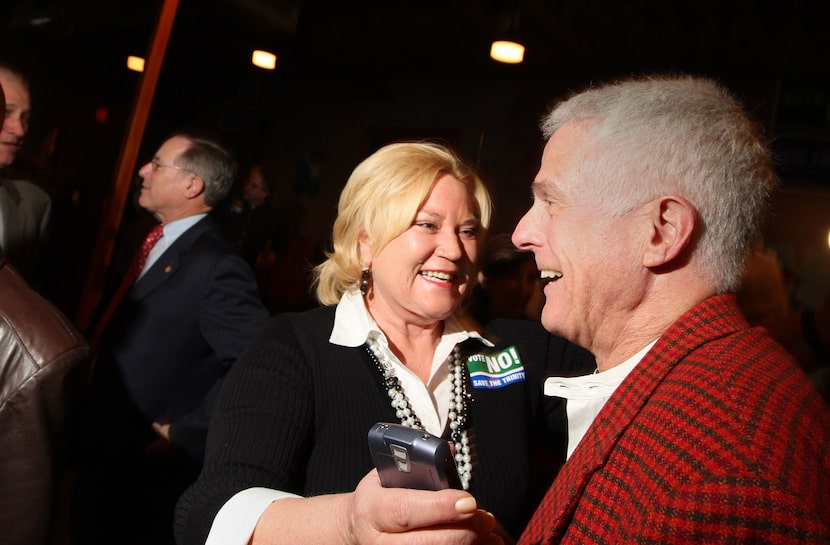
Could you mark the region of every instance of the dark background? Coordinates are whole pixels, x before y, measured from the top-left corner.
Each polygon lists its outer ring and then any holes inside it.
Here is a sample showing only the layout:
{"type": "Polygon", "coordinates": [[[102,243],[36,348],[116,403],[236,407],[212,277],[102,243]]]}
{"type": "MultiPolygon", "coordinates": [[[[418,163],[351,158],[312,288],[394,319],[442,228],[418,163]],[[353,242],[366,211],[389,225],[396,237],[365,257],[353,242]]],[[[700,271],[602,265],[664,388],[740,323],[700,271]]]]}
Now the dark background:
{"type": "MultiPolygon", "coordinates": [[[[646,72],[685,72],[712,76],[732,89],[766,128],[773,142],[783,183],[766,234],[766,244],[776,251],[792,280],[795,303],[815,307],[828,291],[830,210],[830,2],[804,2],[609,0],[425,0],[421,1],[181,0],[138,160],[147,161],[168,131],[184,124],[218,129],[233,145],[243,165],[258,160],[279,181],[275,199],[302,213],[291,219],[303,235],[318,244],[327,240],[339,192],[354,165],[377,147],[395,138],[442,138],[477,165],[492,188],[497,206],[494,231],[509,231],[529,204],[529,184],[537,169],[542,143],[536,125],[554,99],[595,82],[646,72]],[[528,47],[523,65],[503,65],[488,59],[490,41],[510,34],[528,47]],[[277,71],[267,72],[249,64],[253,48],[266,48],[278,54],[277,71]]],[[[0,57],[19,65],[31,78],[34,112],[31,131],[17,169],[29,172],[53,194],[61,253],[60,303],[71,315],[78,302],[141,75],[125,68],[127,54],[146,56],[161,2],[133,0],[6,0],[0,14],[0,57]]],[[[134,216],[128,203],[125,224],[134,216]]]]}

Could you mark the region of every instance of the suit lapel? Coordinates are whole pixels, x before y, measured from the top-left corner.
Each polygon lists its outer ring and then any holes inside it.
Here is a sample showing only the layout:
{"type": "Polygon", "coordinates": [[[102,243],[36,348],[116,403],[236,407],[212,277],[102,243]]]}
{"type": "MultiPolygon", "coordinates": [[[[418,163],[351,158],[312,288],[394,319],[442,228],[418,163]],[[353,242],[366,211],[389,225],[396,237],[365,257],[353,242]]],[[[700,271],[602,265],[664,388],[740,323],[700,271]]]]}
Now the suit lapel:
{"type": "Polygon", "coordinates": [[[135,284],[132,289],[130,295],[134,299],[142,299],[162,285],[178,271],[181,266],[181,256],[191,248],[197,239],[212,227],[208,216],[199,221],[177,238],[174,242],[153,264],[135,284]]]}
{"type": "Polygon", "coordinates": [[[15,248],[8,242],[17,238],[17,234],[18,226],[14,224],[13,220],[16,216],[15,211],[20,201],[20,194],[12,181],[0,178],[0,222],[3,222],[0,226],[0,234],[3,234],[0,238],[0,244],[6,242],[6,250],[13,251],[15,248]],[[6,193],[8,197],[4,199],[2,193],[6,193]]]}
{"type": "Polygon", "coordinates": [[[591,478],[607,461],[616,443],[672,368],[692,351],[714,336],[734,331],[737,326],[733,319],[738,310],[731,295],[721,295],[709,299],[686,314],[667,330],[620,385],[597,416],[571,457],[563,467],[534,515],[520,543],[558,543],[567,529],[587,485],[591,478]]]}

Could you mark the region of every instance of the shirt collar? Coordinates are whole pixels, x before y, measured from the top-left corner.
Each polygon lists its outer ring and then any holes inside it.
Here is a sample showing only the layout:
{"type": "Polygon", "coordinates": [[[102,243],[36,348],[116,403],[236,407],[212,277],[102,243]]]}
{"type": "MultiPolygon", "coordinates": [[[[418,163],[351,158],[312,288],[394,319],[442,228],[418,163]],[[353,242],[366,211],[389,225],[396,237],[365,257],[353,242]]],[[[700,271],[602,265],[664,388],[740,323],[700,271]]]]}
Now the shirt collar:
{"type": "Polygon", "coordinates": [[[200,213],[177,220],[164,225],[163,230],[165,239],[168,241],[168,246],[186,231],[207,215],[206,213],[200,213]]]}
{"type": "MultiPolygon", "coordinates": [[[[359,291],[354,290],[344,293],[336,308],[334,324],[329,341],[333,344],[348,347],[355,347],[362,346],[372,333],[386,342],[385,336],[370,315],[359,291]]],[[[450,349],[458,343],[470,338],[477,338],[489,346],[494,346],[475,331],[468,331],[463,328],[457,318],[453,315],[446,319],[442,339],[436,352],[444,352],[439,348],[449,344],[450,349]]]]}
{"type": "Polygon", "coordinates": [[[649,350],[653,347],[657,340],[655,339],[638,352],[620,364],[606,371],[574,377],[550,377],[545,380],[544,387],[544,394],[548,396],[563,397],[567,399],[581,399],[604,398],[610,397],[613,392],[639,363],[649,350]]]}

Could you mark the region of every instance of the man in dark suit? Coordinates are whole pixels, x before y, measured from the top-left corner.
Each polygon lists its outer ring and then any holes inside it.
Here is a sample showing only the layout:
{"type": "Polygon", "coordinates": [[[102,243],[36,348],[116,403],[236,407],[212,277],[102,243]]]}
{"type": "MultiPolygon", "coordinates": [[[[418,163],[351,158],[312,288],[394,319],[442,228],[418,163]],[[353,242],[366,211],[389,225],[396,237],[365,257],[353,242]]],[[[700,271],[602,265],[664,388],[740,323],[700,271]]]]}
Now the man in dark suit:
{"type": "Polygon", "coordinates": [[[207,214],[228,192],[236,172],[236,163],[229,152],[215,140],[188,133],[175,133],[162,144],[153,158],[138,171],[142,179],[138,204],[159,220],[154,239],[144,242],[149,254],[141,257],[124,279],[131,285],[121,301],[112,301],[93,339],[98,352],[79,442],[79,468],[76,486],[75,540],[79,543],[172,543],[172,516],[177,495],[197,476],[203,455],[209,415],[226,371],[269,316],[259,297],[255,278],[248,264],[229,247],[207,214]]]}
{"type": "Polygon", "coordinates": [[[533,251],[547,298],[540,317],[546,329],[588,349],[596,356],[597,372],[586,376],[546,378],[544,394],[565,399],[568,424],[568,458],[522,536],[519,544],[714,543],[830,543],[830,410],[792,357],[761,328],[750,328],[737,306],[734,291],[776,180],[770,155],[758,128],[735,99],[713,81],[683,76],[635,79],[589,89],[558,105],[542,123],[546,144],[533,188],[534,203],[514,230],[513,241],[520,248],[533,251]]]}

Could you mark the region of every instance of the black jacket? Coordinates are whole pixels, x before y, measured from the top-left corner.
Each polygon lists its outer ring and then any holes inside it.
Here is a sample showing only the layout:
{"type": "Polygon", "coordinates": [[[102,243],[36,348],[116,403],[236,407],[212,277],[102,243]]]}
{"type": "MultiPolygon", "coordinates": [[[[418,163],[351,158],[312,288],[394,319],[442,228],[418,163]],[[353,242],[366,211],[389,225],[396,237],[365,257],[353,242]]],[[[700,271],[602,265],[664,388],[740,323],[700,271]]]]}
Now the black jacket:
{"type": "MultiPolygon", "coordinates": [[[[203,544],[217,511],[236,492],[253,487],[264,487],[297,493],[304,496],[351,491],[373,466],[367,444],[367,431],[378,421],[398,422],[380,375],[365,349],[333,345],[328,341],[334,323],[335,307],[324,307],[301,313],[278,315],[271,320],[229,373],[212,421],[205,464],[199,480],[182,496],[177,509],[177,538],[180,545],[203,544]]],[[[532,461],[535,446],[556,444],[564,459],[565,443],[561,444],[563,419],[557,406],[545,406],[541,384],[543,375],[576,367],[591,370],[595,367],[591,354],[547,333],[537,323],[517,321],[501,324],[499,349],[515,343],[524,361],[526,379],[495,389],[470,389],[474,398],[471,409],[474,467],[470,491],[482,507],[494,513],[506,528],[517,536],[535,503],[529,495],[538,484],[532,461]]]]}

